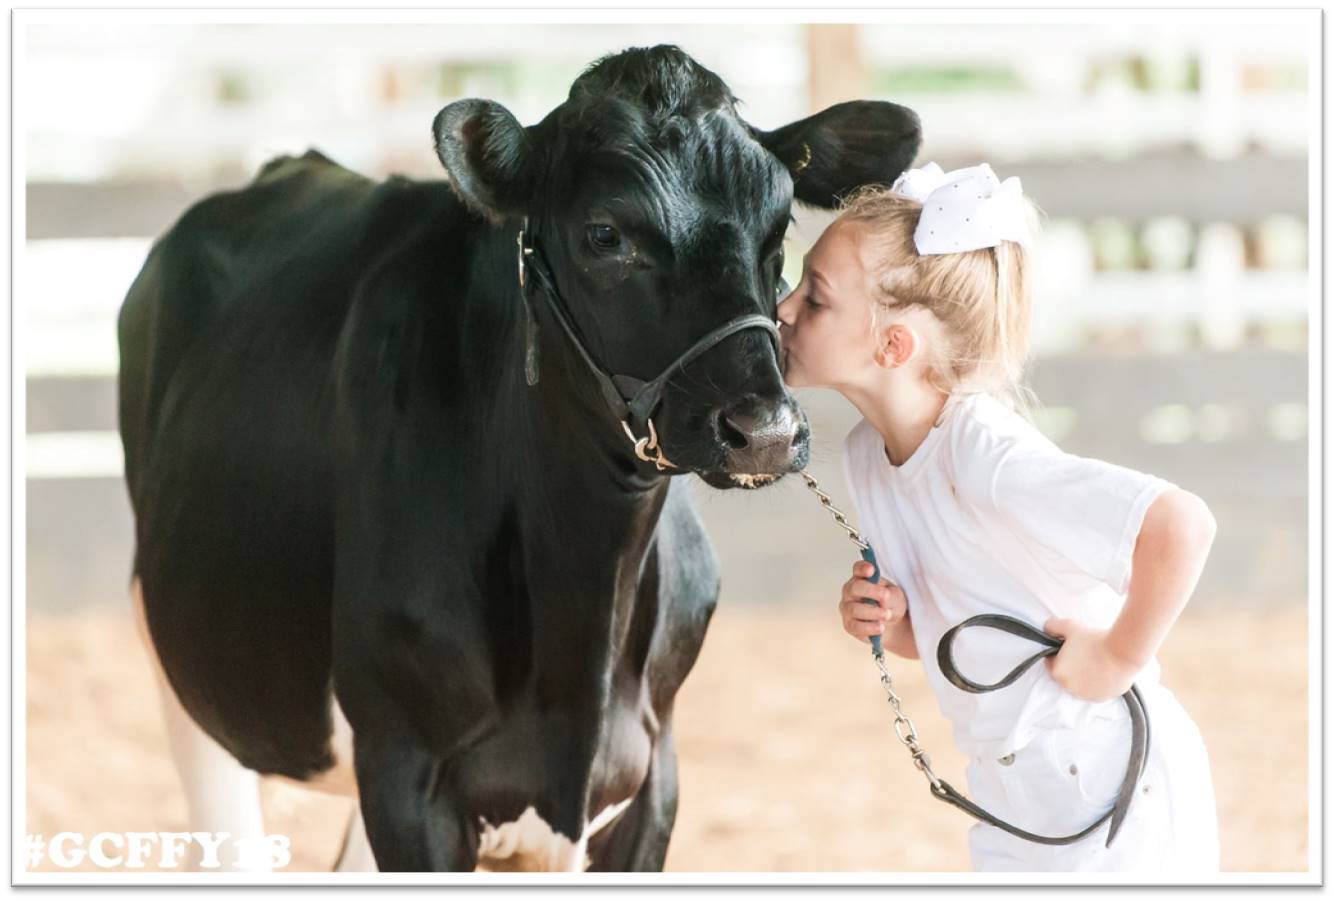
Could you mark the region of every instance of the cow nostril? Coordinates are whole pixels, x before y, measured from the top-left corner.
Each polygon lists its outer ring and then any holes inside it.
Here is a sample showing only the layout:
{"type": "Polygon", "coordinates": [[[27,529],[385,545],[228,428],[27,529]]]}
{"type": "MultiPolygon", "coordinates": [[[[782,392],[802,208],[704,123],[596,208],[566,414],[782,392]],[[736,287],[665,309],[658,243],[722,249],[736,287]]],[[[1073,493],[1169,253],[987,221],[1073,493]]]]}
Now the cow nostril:
{"type": "Polygon", "coordinates": [[[741,450],[749,446],[749,439],[743,430],[729,417],[724,413],[720,411],[717,418],[719,435],[722,441],[730,448],[734,450],[741,450]]]}

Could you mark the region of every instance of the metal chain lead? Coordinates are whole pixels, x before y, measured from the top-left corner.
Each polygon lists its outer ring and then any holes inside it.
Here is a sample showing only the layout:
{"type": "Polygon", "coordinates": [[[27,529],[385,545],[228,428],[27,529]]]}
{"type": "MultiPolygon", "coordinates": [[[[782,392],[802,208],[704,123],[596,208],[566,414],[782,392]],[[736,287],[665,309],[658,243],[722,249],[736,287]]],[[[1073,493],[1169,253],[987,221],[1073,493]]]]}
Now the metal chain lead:
{"type": "MultiPolygon", "coordinates": [[[[908,749],[915,766],[929,779],[933,792],[942,791],[941,782],[932,770],[929,757],[919,741],[913,722],[903,711],[901,699],[894,690],[892,677],[886,666],[883,651],[872,647],[873,658],[880,673],[880,680],[886,693],[888,702],[894,713],[893,727],[896,737],[908,749]]],[[[832,502],[828,494],[822,491],[814,478],[802,469],[800,473],[810,491],[815,493],[823,507],[830,512],[836,523],[846,531],[850,539],[863,551],[870,546],[849,522],[846,517],[832,502]]]]}
{"type": "Polygon", "coordinates": [[[815,479],[804,470],[798,472],[805,481],[809,489],[815,493],[823,507],[830,512],[837,524],[845,530],[852,541],[862,550],[868,549],[869,545],[860,535],[858,531],[848,522],[846,516],[838,508],[834,506],[828,494],[820,489],[815,479]]]}

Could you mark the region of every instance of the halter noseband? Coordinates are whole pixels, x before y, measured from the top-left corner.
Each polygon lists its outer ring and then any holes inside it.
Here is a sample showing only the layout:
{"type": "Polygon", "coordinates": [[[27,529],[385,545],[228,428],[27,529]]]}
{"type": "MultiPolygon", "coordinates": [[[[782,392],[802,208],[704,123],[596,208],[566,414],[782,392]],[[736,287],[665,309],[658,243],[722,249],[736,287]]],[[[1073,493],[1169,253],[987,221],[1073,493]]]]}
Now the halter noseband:
{"type": "Polygon", "coordinates": [[[610,374],[594,360],[580,336],[566,305],[556,288],[540,250],[525,242],[528,220],[525,216],[523,228],[518,233],[518,278],[525,307],[526,329],[525,373],[528,386],[538,382],[537,325],[526,287],[526,271],[530,268],[549,299],[549,308],[595,379],[605,402],[633,444],[637,458],[655,464],[659,471],[679,467],[666,458],[660,446],[652,418],[667,382],[679,369],[729,336],[745,328],[760,327],[770,332],[777,351],[779,335],[776,323],[764,314],[748,314],[733,319],[714,329],[697,341],[655,378],[646,382],[633,376],[610,374]],[[636,437],[634,425],[648,428],[646,437],[636,437]]]}

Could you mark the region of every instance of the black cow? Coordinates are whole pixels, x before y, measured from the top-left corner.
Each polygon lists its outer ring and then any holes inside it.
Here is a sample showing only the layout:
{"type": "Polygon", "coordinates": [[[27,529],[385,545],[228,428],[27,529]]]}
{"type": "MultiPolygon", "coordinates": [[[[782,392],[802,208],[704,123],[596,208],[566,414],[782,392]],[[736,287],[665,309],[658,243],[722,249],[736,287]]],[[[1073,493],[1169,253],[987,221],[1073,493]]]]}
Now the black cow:
{"type": "MultiPolygon", "coordinates": [[[[746,124],[726,83],[673,45],[608,54],[581,73],[564,102],[537,124],[523,128],[501,104],[473,98],[449,103],[434,120],[435,147],[449,181],[367,180],[315,152],[269,162],[250,185],[199,201],[155,244],[120,313],[120,423],[136,530],[135,591],[179,720],[250,771],[317,783],[351,762],[373,860],[384,870],[469,870],[482,867],[661,869],[677,805],[672,699],[696,659],[719,589],[718,564],[678,475],[693,472],[716,488],[759,486],[806,465],[809,429],[779,375],[773,323],[792,199],[823,208],[863,182],[890,182],[911,163],[921,140],[917,116],[892,102],[847,102],[770,132],[746,124]],[[350,762],[330,736],[349,724],[355,739],[350,762]]],[[[191,814],[208,818],[207,786],[195,786],[191,814]]]]}

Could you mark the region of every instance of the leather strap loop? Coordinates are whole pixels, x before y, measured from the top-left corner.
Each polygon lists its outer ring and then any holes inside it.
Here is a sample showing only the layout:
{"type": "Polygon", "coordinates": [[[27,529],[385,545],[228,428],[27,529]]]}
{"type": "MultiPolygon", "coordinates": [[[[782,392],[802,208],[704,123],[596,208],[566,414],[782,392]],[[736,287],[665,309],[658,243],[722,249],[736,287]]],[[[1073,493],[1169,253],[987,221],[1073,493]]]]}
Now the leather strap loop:
{"type": "MultiPolygon", "coordinates": [[[[1039,660],[1057,653],[1064,640],[1047,634],[1016,618],[1000,614],[978,614],[956,625],[943,634],[937,646],[937,661],[942,673],[951,684],[969,693],[986,693],[1011,685],[1039,660]],[[962,630],[971,627],[987,627],[1032,640],[1045,647],[1026,659],[998,681],[988,684],[974,682],[961,674],[953,661],[953,642],[962,630]]],[[[1110,819],[1111,823],[1105,846],[1110,847],[1126,817],[1138,783],[1147,764],[1150,741],[1150,727],[1146,708],[1138,686],[1133,686],[1121,696],[1129,711],[1132,728],[1131,750],[1125,775],[1113,807],[1086,828],[1072,835],[1053,837],[1032,833],[997,818],[967,798],[942,779],[930,789],[935,796],[981,820],[1025,840],[1048,845],[1065,845],[1081,840],[1110,819]]]]}
{"type": "MultiPolygon", "coordinates": [[[[548,307],[595,379],[605,402],[618,421],[627,421],[629,414],[629,409],[623,397],[601,366],[593,360],[575,324],[569,316],[549,274],[539,249],[532,247],[524,249],[528,256],[526,265],[550,300],[548,307]]],[[[526,288],[521,287],[521,292],[526,296],[526,288]]]]}

